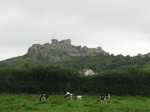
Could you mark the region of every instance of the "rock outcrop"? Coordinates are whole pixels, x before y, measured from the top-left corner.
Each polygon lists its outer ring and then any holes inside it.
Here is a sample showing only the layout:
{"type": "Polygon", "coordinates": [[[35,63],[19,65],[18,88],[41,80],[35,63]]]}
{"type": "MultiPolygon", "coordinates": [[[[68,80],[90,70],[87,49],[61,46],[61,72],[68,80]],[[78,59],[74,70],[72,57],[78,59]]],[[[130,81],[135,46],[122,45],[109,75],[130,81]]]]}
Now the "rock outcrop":
{"type": "Polygon", "coordinates": [[[82,76],[93,76],[97,74],[91,69],[83,69],[79,71],[79,74],[82,76]]]}
{"type": "Polygon", "coordinates": [[[86,56],[94,56],[102,54],[104,55],[108,54],[100,47],[96,48],[89,48],[85,46],[83,47],[79,46],[75,46],[71,44],[71,40],[69,39],[64,40],[60,41],[56,40],[57,39],[53,39],[52,38],[51,43],[47,43],[42,45],[38,44],[33,44],[29,49],[27,53],[28,56],[32,58],[38,60],[36,59],[40,60],[38,59],[44,59],[50,61],[54,61],[54,62],[70,59],[71,57],[86,56]]]}

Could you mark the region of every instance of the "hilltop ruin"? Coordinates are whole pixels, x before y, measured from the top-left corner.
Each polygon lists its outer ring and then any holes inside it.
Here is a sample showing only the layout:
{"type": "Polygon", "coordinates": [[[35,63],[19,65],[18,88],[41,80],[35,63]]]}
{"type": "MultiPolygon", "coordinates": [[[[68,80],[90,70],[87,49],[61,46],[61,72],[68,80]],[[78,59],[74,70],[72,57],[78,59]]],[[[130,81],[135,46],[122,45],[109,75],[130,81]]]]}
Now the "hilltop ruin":
{"type": "Polygon", "coordinates": [[[71,57],[84,56],[95,56],[101,54],[106,55],[104,54],[108,54],[100,47],[94,48],[89,48],[85,46],[84,47],[80,46],[76,46],[71,44],[71,40],[69,39],[58,41],[57,39],[53,39],[52,38],[51,43],[47,43],[42,45],[38,44],[33,44],[29,49],[27,53],[27,55],[33,58],[37,59],[41,58],[44,59],[48,59],[52,60],[59,61],[62,59],[71,57]]]}

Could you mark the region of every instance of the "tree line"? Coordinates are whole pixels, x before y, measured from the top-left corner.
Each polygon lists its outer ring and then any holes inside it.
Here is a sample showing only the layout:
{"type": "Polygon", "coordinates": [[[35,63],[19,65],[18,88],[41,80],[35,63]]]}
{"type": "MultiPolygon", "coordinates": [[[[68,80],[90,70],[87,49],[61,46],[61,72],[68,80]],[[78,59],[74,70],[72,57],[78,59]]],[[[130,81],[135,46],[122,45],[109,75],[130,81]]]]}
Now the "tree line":
{"type": "Polygon", "coordinates": [[[115,95],[150,95],[150,73],[142,71],[136,68],[133,68],[127,71],[123,72],[116,71],[112,72],[107,72],[95,75],[96,76],[90,76],[86,77],[84,76],[80,76],[80,75],[77,70],[63,68],[58,66],[38,66],[26,69],[25,68],[13,69],[9,68],[5,69],[0,69],[0,92],[3,93],[30,93],[41,94],[39,93],[59,94],[63,93],[66,91],[71,91],[75,93],[90,94],[96,95],[108,92],[115,95]]]}

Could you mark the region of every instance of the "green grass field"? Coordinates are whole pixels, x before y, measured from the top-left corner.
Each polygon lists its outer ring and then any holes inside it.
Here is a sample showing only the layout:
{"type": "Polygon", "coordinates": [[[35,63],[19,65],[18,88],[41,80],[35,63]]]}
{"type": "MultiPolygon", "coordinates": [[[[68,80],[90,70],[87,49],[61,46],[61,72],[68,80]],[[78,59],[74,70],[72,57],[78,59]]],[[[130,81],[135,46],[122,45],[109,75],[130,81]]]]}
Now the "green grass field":
{"type": "Polygon", "coordinates": [[[63,98],[63,96],[58,95],[54,95],[50,96],[48,102],[46,103],[41,103],[39,100],[39,96],[35,95],[15,95],[1,94],[0,97],[0,112],[150,112],[150,97],[112,97],[110,103],[108,104],[102,104],[98,101],[98,97],[96,96],[84,96],[82,100],[78,101],[74,100],[68,100],[63,98]]]}

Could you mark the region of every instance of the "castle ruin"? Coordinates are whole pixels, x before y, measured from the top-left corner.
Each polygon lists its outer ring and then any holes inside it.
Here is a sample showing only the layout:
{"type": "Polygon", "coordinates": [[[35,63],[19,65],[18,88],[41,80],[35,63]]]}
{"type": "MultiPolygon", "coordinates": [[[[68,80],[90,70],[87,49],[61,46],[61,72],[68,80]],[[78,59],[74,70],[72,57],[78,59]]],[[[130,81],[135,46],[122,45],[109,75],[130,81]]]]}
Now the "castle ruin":
{"type": "Polygon", "coordinates": [[[53,39],[52,38],[51,43],[47,43],[42,45],[38,44],[33,44],[32,47],[29,48],[27,55],[31,56],[29,57],[38,58],[36,57],[45,58],[53,58],[53,59],[57,58],[56,60],[60,58],[66,58],[78,56],[95,56],[101,54],[106,55],[104,54],[108,54],[100,47],[94,48],[89,48],[85,46],[84,47],[80,46],[76,46],[71,44],[71,40],[69,39],[58,41],[57,39],[53,39]]]}

